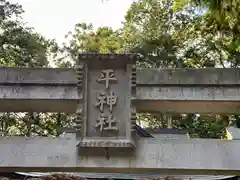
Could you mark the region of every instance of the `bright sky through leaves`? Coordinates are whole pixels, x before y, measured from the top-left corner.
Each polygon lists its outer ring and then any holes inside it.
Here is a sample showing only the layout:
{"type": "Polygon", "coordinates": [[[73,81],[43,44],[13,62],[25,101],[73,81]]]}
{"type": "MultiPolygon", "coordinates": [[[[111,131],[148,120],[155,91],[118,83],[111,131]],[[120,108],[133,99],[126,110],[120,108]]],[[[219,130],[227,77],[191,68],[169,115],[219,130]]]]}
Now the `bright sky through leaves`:
{"type": "Polygon", "coordinates": [[[100,26],[110,26],[115,29],[121,27],[121,23],[124,19],[124,16],[131,3],[134,0],[116,0],[106,1],[102,2],[101,0],[10,0],[10,2],[17,3],[21,4],[25,12],[23,16],[24,20],[30,24],[27,25],[34,27],[36,31],[40,33],[48,38],[55,38],[59,42],[64,42],[64,37],[67,33],[69,31],[73,30],[75,24],[83,22],[89,23],[93,23],[94,27],[96,28],[100,26]]]}

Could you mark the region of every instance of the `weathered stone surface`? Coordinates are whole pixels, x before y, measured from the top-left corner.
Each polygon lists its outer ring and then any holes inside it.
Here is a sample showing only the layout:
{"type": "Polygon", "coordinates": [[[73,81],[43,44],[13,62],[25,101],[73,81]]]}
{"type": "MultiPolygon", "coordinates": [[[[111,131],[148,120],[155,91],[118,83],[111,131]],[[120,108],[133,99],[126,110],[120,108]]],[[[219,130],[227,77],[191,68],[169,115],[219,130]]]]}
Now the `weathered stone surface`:
{"type": "MultiPolygon", "coordinates": [[[[49,166],[54,171],[123,172],[146,172],[153,171],[162,173],[171,171],[171,174],[191,173],[202,174],[211,173],[240,174],[240,158],[238,154],[240,142],[236,141],[212,140],[164,139],[139,139],[135,145],[137,151],[128,151],[123,148],[118,152],[115,147],[125,147],[132,143],[129,139],[131,115],[130,108],[134,105],[129,102],[133,99],[138,111],[181,112],[204,113],[208,112],[215,113],[227,113],[239,112],[240,107],[239,84],[239,70],[234,70],[230,77],[225,73],[230,70],[195,70],[191,69],[177,70],[149,70],[145,72],[139,71],[137,88],[133,98],[130,90],[132,82],[136,83],[136,73],[132,79],[128,65],[121,66],[121,70],[118,69],[116,74],[121,77],[120,85],[113,88],[115,92],[121,94],[120,106],[113,115],[120,119],[119,136],[114,136],[114,140],[110,136],[106,136],[107,141],[102,140],[99,133],[94,132],[92,127],[96,112],[92,105],[99,106],[98,102],[94,103],[94,99],[98,99],[96,95],[101,86],[94,81],[97,73],[96,69],[102,66],[98,63],[91,63],[92,67],[85,72],[90,78],[82,78],[81,72],[76,76],[75,72],[56,70],[50,69],[46,74],[43,69],[28,70],[18,69],[13,69],[13,74],[3,68],[2,73],[4,78],[0,79],[0,111],[52,111],[75,112],[78,102],[83,105],[83,120],[84,138],[81,145],[87,147],[87,152],[75,147],[79,142],[75,135],[67,137],[51,138],[33,138],[25,139],[21,137],[0,138],[1,147],[0,160],[0,171],[49,171],[49,166]],[[107,155],[103,147],[109,147],[107,155]],[[88,85],[80,86],[83,81],[88,85]],[[76,84],[80,90],[77,94],[76,84]],[[90,138],[100,138],[94,141],[90,138]],[[88,148],[93,146],[99,149],[88,148]],[[78,78],[79,82],[74,80],[78,78]]],[[[110,69],[117,66],[116,62],[104,67],[110,69]]],[[[105,113],[102,108],[100,103],[100,112],[105,113]]],[[[107,90],[109,84],[104,84],[107,90]]],[[[101,78],[107,78],[103,74],[101,78]]]]}
{"type": "Polygon", "coordinates": [[[77,105],[77,100],[55,99],[32,99],[28,98],[30,99],[6,99],[0,100],[0,112],[47,112],[61,112],[74,113],[76,109],[77,105]]]}
{"type": "MultiPolygon", "coordinates": [[[[204,69],[137,69],[137,82],[138,86],[142,86],[153,85],[157,86],[162,85],[181,85],[179,84],[186,85],[240,85],[240,68],[206,68],[204,69]]],[[[77,82],[75,69],[55,68],[0,68],[0,84],[14,83],[27,84],[64,84],[68,85],[73,84],[74,86],[77,82]]]]}
{"type": "Polygon", "coordinates": [[[138,140],[137,147],[135,154],[130,154],[133,156],[129,156],[130,151],[117,152],[125,155],[120,158],[117,156],[113,156],[114,152],[113,150],[109,150],[109,160],[99,154],[104,153],[101,149],[95,151],[95,156],[91,156],[91,150],[88,156],[80,157],[78,155],[77,149],[73,148],[76,144],[75,134],[72,134],[72,136],[55,138],[46,137],[26,138],[22,137],[0,138],[1,149],[0,158],[0,171],[12,171],[10,170],[26,172],[35,171],[49,172],[49,166],[52,172],[56,171],[65,172],[69,171],[82,172],[107,172],[111,173],[115,172],[142,172],[152,172],[178,174],[231,174],[240,175],[240,159],[239,155],[240,141],[238,140],[231,141],[227,140],[214,140],[202,139],[198,140],[192,139],[187,139],[169,140],[149,138],[138,140]]]}
{"type": "MultiPolygon", "coordinates": [[[[192,91],[191,88],[171,87],[166,88],[152,87],[137,87],[137,92],[136,107],[138,112],[143,111],[151,112],[152,111],[190,113],[238,113],[240,109],[240,95],[239,97],[240,88],[229,87],[215,88],[216,90],[209,86],[209,94],[208,92],[208,88],[202,88],[194,87],[192,91]],[[160,93],[159,89],[164,89],[164,91],[160,93]],[[185,92],[181,89],[187,90],[185,92]]],[[[76,110],[78,99],[76,87],[70,86],[23,86],[15,88],[15,86],[0,86],[0,111],[24,112],[30,110],[38,112],[75,112],[76,110]]]]}
{"type": "MultiPolygon", "coordinates": [[[[161,70],[148,69],[144,70],[138,70],[137,75],[137,88],[136,105],[137,111],[157,111],[166,112],[195,113],[238,113],[240,109],[240,89],[238,76],[240,69],[167,69],[161,70]],[[187,83],[193,84],[191,86],[187,83]]],[[[75,112],[77,104],[78,96],[76,88],[76,73],[74,69],[50,69],[38,68],[34,69],[24,68],[0,68],[0,111],[9,111],[18,112],[31,110],[38,112],[75,112]]]]}
{"type": "Polygon", "coordinates": [[[7,68],[1,67],[0,70],[0,84],[20,84],[24,85],[31,84],[36,84],[41,85],[45,84],[54,85],[54,84],[69,85],[73,84],[75,87],[76,83],[76,72],[74,69],[60,68],[7,68]]]}
{"type": "Polygon", "coordinates": [[[77,74],[78,83],[77,83],[78,93],[83,95],[82,99],[79,103],[77,111],[76,127],[77,131],[81,133],[81,140],[79,144],[80,147],[134,147],[134,143],[132,139],[132,132],[136,123],[136,111],[135,106],[132,102],[133,96],[135,99],[136,93],[136,70],[135,61],[133,61],[133,57],[128,55],[121,55],[121,58],[115,55],[99,55],[93,58],[91,53],[86,55],[81,55],[84,60],[83,66],[78,65],[77,74]]]}
{"type": "Polygon", "coordinates": [[[195,85],[193,86],[200,85],[235,85],[240,84],[240,70],[236,68],[237,69],[231,68],[214,68],[194,69],[190,69],[186,68],[188,69],[139,69],[137,72],[137,84],[140,85],[154,85],[158,86],[162,84],[163,85],[195,85]]]}
{"type": "Polygon", "coordinates": [[[149,100],[153,101],[155,100],[180,101],[193,101],[191,100],[198,101],[238,101],[240,100],[236,97],[240,95],[240,87],[187,87],[176,86],[160,87],[142,87],[140,86],[137,90],[137,99],[142,100],[149,100]]]}
{"type": "MultiPolygon", "coordinates": [[[[139,86],[141,87],[137,87],[137,96],[136,100],[143,101],[148,101],[146,100],[155,101],[215,101],[226,101],[224,102],[231,101],[240,101],[240,87],[179,87],[145,87],[139,86]]],[[[0,100],[9,99],[16,99],[16,100],[20,99],[25,100],[23,99],[35,100],[39,99],[40,100],[77,100],[77,94],[76,87],[70,86],[32,86],[34,85],[28,86],[0,86],[0,100]]]]}
{"type": "Polygon", "coordinates": [[[186,101],[176,101],[178,100],[173,101],[169,101],[153,100],[155,101],[149,100],[139,100],[137,103],[137,111],[140,112],[153,112],[174,113],[198,113],[203,114],[207,113],[220,114],[234,114],[234,113],[238,114],[240,109],[240,104],[238,100],[234,101],[227,101],[229,102],[223,101],[196,101],[192,100],[186,101]]]}
{"type": "Polygon", "coordinates": [[[45,85],[39,86],[32,86],[34,85],[28,86],[8,86],[0,85],[0,101],[2,100],[6,100],[10,99],[17,100],[21,99],[22,100],[38,100],[36,99],[43,100],[62,100],[60,99],[69,100],[77,100],[77,94],[76,87],[72,86],[43,86],[45,85]]]}

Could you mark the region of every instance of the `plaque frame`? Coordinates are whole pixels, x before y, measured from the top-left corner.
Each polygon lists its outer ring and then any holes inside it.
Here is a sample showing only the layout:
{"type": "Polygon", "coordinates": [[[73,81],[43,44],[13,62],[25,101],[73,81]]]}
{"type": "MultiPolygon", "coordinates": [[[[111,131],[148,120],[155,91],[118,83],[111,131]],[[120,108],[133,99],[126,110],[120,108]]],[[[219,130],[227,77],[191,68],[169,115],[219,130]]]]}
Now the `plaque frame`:
{"type": "Polygon", "coordinates": [[[132,53],[128,54],[110,54],[88,53],[79,54],[79,58],[77,64],[77,91],[79,99],[77,104],[76,117],[76,135],[80,142],[77,146],[83,148],[94,148],[98,147],[113,148],[136,148],[135,139],[135,126],[137,118],[136,113],[136,109],[134,103],[135,98],[136,100],[136,65],[137,55],[132,53]],[[129,122],[126,118],[126,136],[119,138],[117,136],[113,137],[88,137],[87,134],[88,112],[88,75],[89,67],[91,60],[100,61],[108,60],[109,61],[120,61],[126,65],[127,73],[129,73],[129,85],[128,90],[131,96],[130,102],[129,117],[129,122]]]}

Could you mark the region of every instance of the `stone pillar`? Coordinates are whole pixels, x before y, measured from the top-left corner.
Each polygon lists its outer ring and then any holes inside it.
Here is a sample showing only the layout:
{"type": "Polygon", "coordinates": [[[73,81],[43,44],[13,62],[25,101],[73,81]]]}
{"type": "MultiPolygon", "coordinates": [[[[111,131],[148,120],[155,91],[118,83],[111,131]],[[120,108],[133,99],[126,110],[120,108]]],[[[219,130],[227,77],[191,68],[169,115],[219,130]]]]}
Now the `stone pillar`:
{"type": "Polygon", "coordinates": [[[168,124],[167,127],[168,129],[172,129],[172,116],[170,114],[166,114],[168,124]]]}

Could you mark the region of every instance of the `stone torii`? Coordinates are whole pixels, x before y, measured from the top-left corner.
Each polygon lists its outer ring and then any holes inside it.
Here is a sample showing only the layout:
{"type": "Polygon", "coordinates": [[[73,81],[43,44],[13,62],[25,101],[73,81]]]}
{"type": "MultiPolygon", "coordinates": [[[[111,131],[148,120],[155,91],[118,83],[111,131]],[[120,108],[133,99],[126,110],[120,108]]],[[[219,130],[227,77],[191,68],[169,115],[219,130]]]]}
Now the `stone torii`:
{"type": "Polygon", "coordinates": [[[0,137],[1,148],[0,157],[0,171],[37,171],[46,172],[53,171],[68,172],[72,171],[85,172],[158,172],[176,174],[240,174],[240,159],[238,150],[240,146],[240,140],[192,139],[173,139],[141,138],[136,135],[134,127],[136,119],[136,112],[160,111],[166,113],[214,113],[218,114],[237,113],[240,107],[239,84],[240,69],[148,69],[136,70],[136,57],[132,54],[80,54],[80,63],[76,69],[12,68],[0,68],[0,112],[22,112],[26,111],[41,112],[76,112],[77,116],[76,123],[76,132],[67,134],[63,137],[54,138],[46,137],[0,137]]]}

